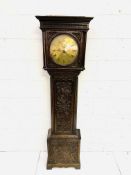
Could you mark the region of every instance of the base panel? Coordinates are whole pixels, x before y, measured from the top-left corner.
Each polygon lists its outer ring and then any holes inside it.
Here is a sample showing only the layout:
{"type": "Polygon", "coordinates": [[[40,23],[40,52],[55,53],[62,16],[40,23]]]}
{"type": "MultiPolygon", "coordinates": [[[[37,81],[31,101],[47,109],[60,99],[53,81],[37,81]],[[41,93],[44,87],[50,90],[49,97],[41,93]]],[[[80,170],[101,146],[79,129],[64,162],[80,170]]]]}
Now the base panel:
{"type": "Polygon", "coordinates": [[[47,165],[47,169],[51,169],[54,167],[73,167],[77,169],[80,169],[80,139],[81,139],[80,135],[80,131],[78,128],[75,133],[76,134],[66,135],[56,135],[51,134],[51,130],[49,130],[48,135],[47,143],[48,149],[48,156],[47,165]]]}

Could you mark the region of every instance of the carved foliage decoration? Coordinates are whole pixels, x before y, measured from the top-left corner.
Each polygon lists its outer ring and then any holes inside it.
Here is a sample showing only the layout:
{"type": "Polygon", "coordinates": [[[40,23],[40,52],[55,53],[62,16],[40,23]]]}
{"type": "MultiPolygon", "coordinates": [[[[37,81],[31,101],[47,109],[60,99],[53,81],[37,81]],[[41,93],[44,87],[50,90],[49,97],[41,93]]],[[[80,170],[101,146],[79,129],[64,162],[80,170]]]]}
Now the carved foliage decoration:
{"type": "Polygon", "coordinates": [[[73,36],[74,34],[80,42],[81,39],[81,33],[79,32],[73,32],[73,36]]]}
{"type": "Polygon", "coordinates": [[[58,33],[54,31],[50,31],[52,32],[48,32],[47,36],[47,40],[49,40],[54,36],[56,36],[54,35],[58,33]]]}
{"type": "Polygon", "coordinates": [[[73,91],[72,86],[73,82],[71,81],[57,81],[55,85],[56,87],[56,98],[55,96],[56,100],[55,104],[56,116],[56,131],[71,131],[72,127],[72,97],[73,91]]]}
{"type": "Polygon", "coordinates": [[[79,141],[73,140],[72,138],[72,140],[62,139],[54,139],[50,142],[49,149],[49,163],[61,163],[65,164],[74,163],[78,163],[79,161],[79,159],[78,154],[76,154],[79,150],[79,141]]]}

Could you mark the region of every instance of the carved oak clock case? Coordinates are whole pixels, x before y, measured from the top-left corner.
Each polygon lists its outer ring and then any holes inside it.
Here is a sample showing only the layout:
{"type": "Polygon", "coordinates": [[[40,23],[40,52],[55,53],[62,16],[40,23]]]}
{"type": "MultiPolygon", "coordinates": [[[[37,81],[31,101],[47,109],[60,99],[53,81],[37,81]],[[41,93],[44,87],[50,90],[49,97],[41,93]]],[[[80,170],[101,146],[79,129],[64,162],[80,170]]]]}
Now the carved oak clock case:
{"type": "Polygon", "coordinates": [[[86,38],[87,32],[89,28],[89,22],[94,18],[90,17],[85,17],[63,16],[35,16],[40,22],[40,27],[42,31],[43,45],[43,61],[44,65],[43,68],[48,71],[50,77],[51,99],[51,128],[48,132],[47,144],[48,148],[48,152],[47,169],[51,169],[54,167],[74,167],[78,169],[80,168],[80,141],[81,137],[79,129],[76,129],[77,113],[77,94],[78,76],[80,72],[84,70],[85,54],[86,42],[86,38]]]}

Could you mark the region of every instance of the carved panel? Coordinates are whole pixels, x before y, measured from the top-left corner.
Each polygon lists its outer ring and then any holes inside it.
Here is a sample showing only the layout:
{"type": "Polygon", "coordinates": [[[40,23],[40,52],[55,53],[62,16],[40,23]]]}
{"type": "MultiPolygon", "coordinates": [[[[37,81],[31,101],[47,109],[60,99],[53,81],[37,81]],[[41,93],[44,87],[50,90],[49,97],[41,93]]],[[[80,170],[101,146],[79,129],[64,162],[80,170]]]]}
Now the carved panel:
{"type": "Polygon", "coordinates": [[[47,40],[50,40],[52,37],[53,36],[58,32],[51,31],[49,32],[47,32],[47,40]]]}
{"type": "Polygon", "coordinates": [[[76,32],[73,32],[73,36],[74,34],[80,42],[81,39],[81,33],[79,32],[80,33],[76,32]]]}
{"type": "Polygon", "coordinates": [[[49,155],[48,159],[49,157],[49,162],[47,163],[59,164],[59,163],[63,164],[78,163],[79,161],[79,140],[76,141],[75,139],[68,140],[66,139],[52,139],[49,144],[48,155],[49,155]]]}
{"type": "Polygon", "coordinates": [[[56,87],[56,94],[55,92],[56,96],[55,98],[56,100],[55,105],[56,119],[55,123],[56,127],[56,131],[71,131],[72,127],[72,98],[73,90],[72,88],[73,82],[69,81],[56,81],[55,85],[56,87]]]}

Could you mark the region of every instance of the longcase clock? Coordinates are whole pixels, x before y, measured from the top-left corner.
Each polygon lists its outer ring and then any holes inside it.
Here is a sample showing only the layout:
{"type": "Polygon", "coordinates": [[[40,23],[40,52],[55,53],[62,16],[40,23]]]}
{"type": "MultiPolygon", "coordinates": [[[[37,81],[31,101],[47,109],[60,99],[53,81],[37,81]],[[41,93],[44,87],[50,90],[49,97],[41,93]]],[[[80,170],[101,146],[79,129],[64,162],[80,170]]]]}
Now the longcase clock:
{"type": "Polygon", "coordinates": [[[77,115],[77,94],[78,76],[80,72],[84,70],[85,54],[86,42],[86,38],[87,32],[89,28],[89,22],[94,18],[90,17],[85,17],[63,16],[35,16],[40,22],[40,29],[42,30],[43,46],[43,61],[44,65],[43,68],[48,71],[50,77],[51,99],[51,128],[48,132],[47,144],[48,148],[48,152],[47,169],[51,169],[54,167],[74,167],[78,170],[80,167],[80,141],[81,137],[79,129],[76,129],[77,115]]]}

